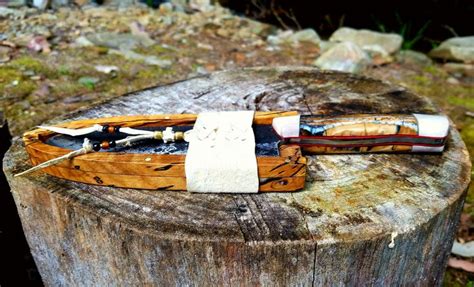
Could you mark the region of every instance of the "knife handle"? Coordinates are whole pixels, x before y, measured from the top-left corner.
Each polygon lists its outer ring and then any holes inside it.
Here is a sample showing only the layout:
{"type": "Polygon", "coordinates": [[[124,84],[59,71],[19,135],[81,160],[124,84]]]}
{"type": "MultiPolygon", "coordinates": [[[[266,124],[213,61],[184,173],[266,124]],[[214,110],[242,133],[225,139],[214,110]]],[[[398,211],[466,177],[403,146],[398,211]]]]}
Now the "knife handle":
{"type": "Polygon", "coordinates": [[[292,132],[299,135],[293,134],[280,135],[284,143],[300,145],[304,152],[320,154],[331,153],[357,153],[380,152],[443,152],[449,128],[449,122],[446,116],[440,115],[433,115],[411,114],[406,115],[396,114],[354,114],[350,115],[331,117],[320,117],[302,116],[299,120],[299,130],[292,132]]]}

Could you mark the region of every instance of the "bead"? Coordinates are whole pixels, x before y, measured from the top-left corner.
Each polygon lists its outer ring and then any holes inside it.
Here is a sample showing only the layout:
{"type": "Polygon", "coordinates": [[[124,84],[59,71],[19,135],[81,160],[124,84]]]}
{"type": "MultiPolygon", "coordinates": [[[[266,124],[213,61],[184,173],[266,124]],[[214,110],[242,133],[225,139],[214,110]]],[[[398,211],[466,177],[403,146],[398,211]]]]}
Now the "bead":
{"type": "Polygon", "coordinates": [[[182,141],[184,138],[184,133],[182,132],[175,132],[175,140],[178,141],[182,141]]]}
{"type": "Polygon", "coordinates": [[[110,125],[106,125],[102,126],[102,132],[108,132],[109,126],[110,125]]]}
{"type": "Polygon", "coordinates": [[[110,140],[112,141],[109,141],[109,146],[112,148],[116,147],[116,142],[114,140],[110,140]]]}
{"type": "Polygon", "coordinates": [[[99,143],[94,143],[93,146],[93,150],[97,152],[98,151],[99,151],[101,147],[99,143]]]}
{"type": "Polygon", "coordinates": [[[108,149],[109,147],[109,143],[108,141],[104,141],[100,144],[100,148],[104,149],[108,149]]]}
{"type": "Polygon", "coordinates": [[[109,126],[107,132],[110,133],[114,133],[115,131],[115,127],[113,126],[109,126]]]}
{"type": "Polygon", "coordinates": [[[117,133],[120,131],[120,126],[115,126],[114,128],[114,132],[117,133]]]}

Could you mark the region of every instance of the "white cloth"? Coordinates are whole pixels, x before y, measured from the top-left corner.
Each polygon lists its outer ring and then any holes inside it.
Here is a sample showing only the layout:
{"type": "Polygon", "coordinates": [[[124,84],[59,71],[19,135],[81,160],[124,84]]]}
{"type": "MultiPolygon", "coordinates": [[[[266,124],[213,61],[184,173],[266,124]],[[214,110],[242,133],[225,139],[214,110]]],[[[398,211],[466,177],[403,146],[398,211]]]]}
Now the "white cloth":
{"type": "Polygon", "coordinates": [[[199,114],[193,129],[185,162],[185,167],[187,190],[192,192],[213,193],[258,193],[259,183],[257,165],[255,153],[255,137],[253,133],[252,124],[254,115],[254,111],[241,111],[239,112],[211,112],[199,114]]]}

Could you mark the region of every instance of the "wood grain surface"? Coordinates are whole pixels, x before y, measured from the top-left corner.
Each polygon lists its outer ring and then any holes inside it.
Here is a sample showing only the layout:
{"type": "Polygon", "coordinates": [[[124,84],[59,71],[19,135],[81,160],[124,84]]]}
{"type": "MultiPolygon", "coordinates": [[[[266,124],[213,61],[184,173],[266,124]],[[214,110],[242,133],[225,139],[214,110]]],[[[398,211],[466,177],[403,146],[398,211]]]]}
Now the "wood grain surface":
{"type": "MultiPolygon", "coordinates": [[[[440,285],[458,222],[470,176],[470,164],[465,146],[456,130],[452,129],[445,153],[433,155],[411,154],[321,155],[309,156],[305,190],[295,193],[268,193],[248,195],[215,195],[165,191],[123,189],[75,183],[39,173],[13,179],[13,174],[29,167],[27,154],[20,140],[16,140],[5,158],[4,166],[31,250],[45,284],[53,286],[70,285],[84,286],[99,285],[217,286],[371,286],[427,286],[440,285]]],[[[216,110],[296,110],[307,115],[338,115],[350,113],[438,113],[437,109],[426,99],[396,86],[368,78],[335,72],[323,72],[309,68],[285,67],[281,68],[259,68],[222,72],[132,93],[51,122],[131,114],[188,113],[216,110]]]]}

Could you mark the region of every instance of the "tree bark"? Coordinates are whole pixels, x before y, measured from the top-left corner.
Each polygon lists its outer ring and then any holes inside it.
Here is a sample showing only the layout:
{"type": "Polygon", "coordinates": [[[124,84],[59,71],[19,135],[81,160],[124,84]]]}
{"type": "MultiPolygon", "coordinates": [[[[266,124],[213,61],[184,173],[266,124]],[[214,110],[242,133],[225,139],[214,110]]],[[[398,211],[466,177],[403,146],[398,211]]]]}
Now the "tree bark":
{"type": "MultiPolygon", "coordinates": [[[[269,286],[374,285],[440,285],[442,280],[470,178],[470,163],[468,153],[456,129],[452,128],[446,150],[443,154],[384,154],[308,156],[308,172],[305,190],[300,192],[232,195],[122,189],[81,184],[58,179],[40,172],[15,179],[11,175],[29,167],[24,147],[17,139],[4,159],[4,167],[31,250],[46,285],[127,285],[150,284],[162,286],[258,285],[269,286]]],[[[308,68],[283,67],[279,68],[257,68],[223,72],[132,93],[54,121],[60,121],[129,114],[192,113],[214,110],[297,110],[303,114],[322,115],[336,115],[348,113],[437,113],[431,102],[400,87],[368,78],[341,73],[320,71],[308,68]]]]}

